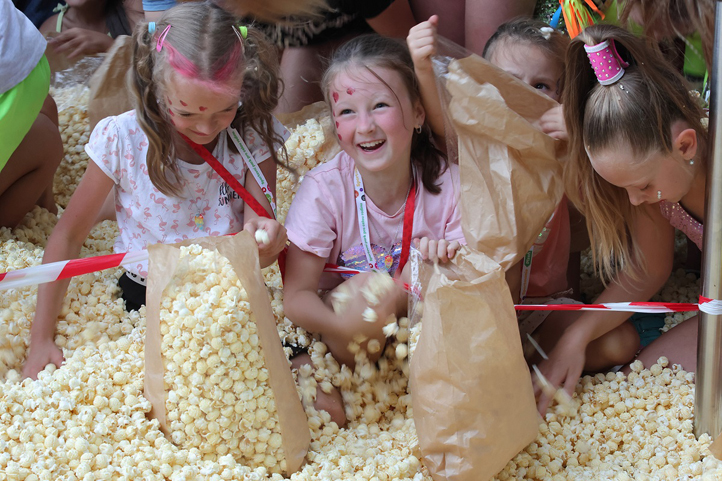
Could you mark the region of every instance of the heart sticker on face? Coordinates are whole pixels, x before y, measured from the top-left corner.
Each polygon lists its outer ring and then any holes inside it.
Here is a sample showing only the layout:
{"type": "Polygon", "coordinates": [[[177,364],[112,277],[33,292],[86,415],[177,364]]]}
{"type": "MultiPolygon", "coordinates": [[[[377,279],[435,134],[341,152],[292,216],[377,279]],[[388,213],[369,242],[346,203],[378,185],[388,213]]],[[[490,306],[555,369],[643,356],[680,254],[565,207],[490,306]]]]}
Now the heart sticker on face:
{"type": "Polygon", "coordinates": [[[351,87],[347,88],[347,91],[346,91],[348,95],[353,95],[353,94],[355,91],[355,89],[351,87]]]}
{"type": "Polygon", "coordinates": [[[208,109],[206,108],[208,107],[201,106],[200,105],[199,110],[202,112],[208,109]]]}
{"type": "Polygon", "coordinates": [[[339,96],[338,92],[336,92],[334,91],[332,95],[334,102],[338,102],[339,96]]]}
{"type": "Polygon", "coordinates": [[[173,111],[169,108],[168,107],[168,112],[171,116],[175,116],[174,115],[173,111]]]}
{"type": "Polygon", "coordinates": [[[337,120],[335,123],[336,128],[340,127],[339,126],[339,122],[337,120]]]}
{"type": "Polygon", "coordinates": [[[181,100],[180,101],[181,105],[183,106],[187,106],[188,104],[181,100]]]}
{"type": "Polygon", "coordinates": [[[343,141],[342,137],[339,133],[338,136],[339,141],[343,141]]]}

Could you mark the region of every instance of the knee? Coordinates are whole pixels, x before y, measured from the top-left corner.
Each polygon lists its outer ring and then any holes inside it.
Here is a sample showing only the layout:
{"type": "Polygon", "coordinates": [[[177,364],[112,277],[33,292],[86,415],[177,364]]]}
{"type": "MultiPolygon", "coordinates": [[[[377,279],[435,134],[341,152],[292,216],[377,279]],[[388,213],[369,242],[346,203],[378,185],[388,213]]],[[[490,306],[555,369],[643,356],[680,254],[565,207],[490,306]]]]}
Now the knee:
{"type": "Polygon", "coordinates": [[[600,339],[600,349],[602,356],[608,360],[611,365],[616,365],[625,364],[633,359],[639,348],[640,340],[639,335],[634,327],[628,322],[625,323],[608,333],[600,339]]]}

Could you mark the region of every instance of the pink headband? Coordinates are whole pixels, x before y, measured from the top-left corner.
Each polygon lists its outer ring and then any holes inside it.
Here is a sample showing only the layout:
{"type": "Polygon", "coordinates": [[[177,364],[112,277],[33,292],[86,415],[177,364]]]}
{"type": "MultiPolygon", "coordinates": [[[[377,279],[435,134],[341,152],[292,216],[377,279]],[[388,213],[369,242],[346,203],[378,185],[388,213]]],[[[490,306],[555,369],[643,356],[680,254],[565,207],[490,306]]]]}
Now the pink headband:
{"type": "Polygon", "coordinates": [[[156,48],[157,52],[159,52],[162,50],[163,44],[168,33],[172,25],[168,24],[158,38],[156,48]]]}
{"type": "Polygon", "coordinates": [[[621,79],[625,72],[624,68],[630,65],[621,58],[616,49],[614,40],[610,39],[593,46],[584,46],[593,69],[600,84],[605,85],[610,85],[621,79]]]}

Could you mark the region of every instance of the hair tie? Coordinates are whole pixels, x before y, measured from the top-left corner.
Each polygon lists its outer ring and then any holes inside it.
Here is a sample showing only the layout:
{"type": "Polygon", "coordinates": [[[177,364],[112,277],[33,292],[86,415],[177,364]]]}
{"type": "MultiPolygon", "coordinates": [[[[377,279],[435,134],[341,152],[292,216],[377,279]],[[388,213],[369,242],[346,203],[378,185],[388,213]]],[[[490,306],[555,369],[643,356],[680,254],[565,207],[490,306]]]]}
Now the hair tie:
{"type": "Polygon", "coordinates": [[[161,34],[158,38],[156,48],[157,52],[159,52],[162,50],[163,44],[168,33],[171,27],[171,25],[170,24],[165,27],[165,28],[161,34]]]}
{"type": "Polygon", "coordinates": [[[234,31],[234,32],[241,42],[243,42],[243,40],[247,38],[248,29],[246,26],[240,25],[234,25],[232,27],[234,31]]]}
{"type": "Polygon", "coordinates": [[[539,29],[540,33],[545,40],[549,40],[550,39],[553,32],[554,32],[554,28],[550,27],[542,27],[539,29]]]}
{"type": "Polygon", "coordinates": [[[603,85],[610,85],[621,79],[625,71],[624,69],[630,65],[622,59],[618,53],[613,39],[610,39],[593,46],[583,45],[599,83],[603,85]]]}
{"type": "Polygon", "coordinates": [[[149,22],[148,25],[148,31],[152,36],[155,32],[156,30],[156,22],[149,22]]]}

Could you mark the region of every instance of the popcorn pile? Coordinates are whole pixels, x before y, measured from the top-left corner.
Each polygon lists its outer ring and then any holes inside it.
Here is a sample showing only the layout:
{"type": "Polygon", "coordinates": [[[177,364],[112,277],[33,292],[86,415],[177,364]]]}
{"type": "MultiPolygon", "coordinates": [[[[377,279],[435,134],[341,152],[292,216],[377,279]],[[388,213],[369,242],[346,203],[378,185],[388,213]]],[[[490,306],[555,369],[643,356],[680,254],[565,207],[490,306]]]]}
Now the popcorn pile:
{"type": "Polygon", "coordinates": [[[272,472],[281,472],[286,470],[275,398],[268,381],[269,373],[266,367],[254,317],[245,291],[226,257],[197,245],[181,248],[182,275],[177,275],[163,294],[160,313],[161,349],[164,360],[164,383],[167,394],[166,406],[171,438],[176,445],[187,449],[196,447],[206,460],[217,461],[220,456],[231,455],[237,462],[253,466],[264,466],[272,472]]]}
{"type": "MultiPolygon", "coordinates": [[[[238,463],[230,453],[211,461],[198,447],[180,448],[161,433],[158,422],[145,417],[151,407],[143,394],[144,368],[145,310],[128,314],[117,296],[117,278],[121,271],[112,269],[72,279],[59,320],[56,341],[63,350],[67,363],[57,369],[48,366],[35,381],[19,379],[35,308],[36,287],[1,292],[0,299],[0,479],[55,480],[145,479],[150,480],[282,480],[282,476],[263,466],[253,469],[238,463]]],[[[635,362],[632,374],[610,373],[581,379],[570,406],[556,405],[546,417],[536,441],[509,462],[496,479],[722,479],[722,464],[708,454],[709,437],[694,438],[692,431],[694,376],[662,360],[647,370],[635,362]]],[[[305,400],[312,440],[306,464],[290,478],[296,481],[324,479],[389,480],[432,480],[421,461],[408,388],[408,360],[397,357],[397,345],[406,344],[401,329],[408,329],[408,354],[412,357],[422,324],[409,328],[400,318],[396,337],[390,338],[378,363],[369,363],[364,350],[359,348],[355,371],[337,365],[325,345],[301,329],[291,325],[283,315],[281,281],[276,266],[265,270],[280,338],[308,348],[315,367],[296,371],[300,395],[305,400]],[[341,430],[326,413],[312,408],[316,388],[326,391],[339,387],[344,400],[349,425],[341,430]]],[[[39,264],[47,238],[58,218],[37,207],[16,230],[0,229],[0,272],[39,264]]],[[[297,145],[287,144],[301,174],[324,158],[320,149],[310,147],[312,139],[320,139],[325,118],[307,122],[296,130],[297,145]],[[301,149],[312,149],[307,157],[301,149]]],[[[686,302],[696,298],[698,282],[678,270],[659,295],[666,301],[686,302]]],[[[81,256],[109,254],[118,228],[107,221],[94,229],[84,246],[81,256]]],[[[71,155],[58,199],[69,196],[82,174],[79,155],[71,155]]],[[[288,207],[294,191],[288,176],[279,192],[279,206],[288,207]]],[[[187,413],[179,412],[178,420],[184,423],[193,412],[189,401],[187,413]]],[[[178,396],[178,410],[190,396],[178,396]]],[[[182,373],[186,361],[179,358],[175,361],[182,373]]],[[[595,281],[587,274],[588,286],[595,281]]],[[[197,371],[198,359],[190,371],[197,371]]]]}
{"type": "Polygon", "coordinates": [[[85,145],[89,140],[90,132],[87,108],[89,93],[89,87],[82,85],[58,89],[52,89],[51,94],[55,100],[59,110],[59,125],[64,147],[64,156],[56,172],[54,180],[54,189],[57,204],[63,207],[67,207],[69,200],[85,170],[89,159],[84,150],[85,145]]]}

